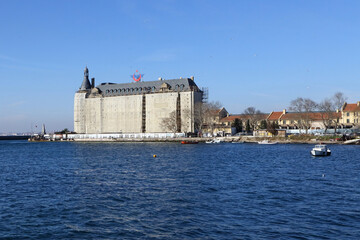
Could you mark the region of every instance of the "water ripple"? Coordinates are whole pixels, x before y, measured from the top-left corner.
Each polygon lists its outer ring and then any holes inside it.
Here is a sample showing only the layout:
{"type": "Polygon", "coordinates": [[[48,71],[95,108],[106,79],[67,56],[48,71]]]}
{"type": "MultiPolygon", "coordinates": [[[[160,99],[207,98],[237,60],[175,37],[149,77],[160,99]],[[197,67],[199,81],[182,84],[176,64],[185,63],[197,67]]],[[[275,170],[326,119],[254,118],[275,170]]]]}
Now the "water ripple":
{"type": "Polygon", "coordinates": [[[252,144],[230,144],[185,146],[172,143],[88,143],[29,143],[21,141],[0,141],[0,239],[360,239],[360,181],[358,175],[360,168],[359,146],[332,146],[333,156],[326,158],[314,158],[309,155],[310,145],[283,145],[263,146],[252,144]],[[153,158],[153,153],[159,157],[153,158]]]}

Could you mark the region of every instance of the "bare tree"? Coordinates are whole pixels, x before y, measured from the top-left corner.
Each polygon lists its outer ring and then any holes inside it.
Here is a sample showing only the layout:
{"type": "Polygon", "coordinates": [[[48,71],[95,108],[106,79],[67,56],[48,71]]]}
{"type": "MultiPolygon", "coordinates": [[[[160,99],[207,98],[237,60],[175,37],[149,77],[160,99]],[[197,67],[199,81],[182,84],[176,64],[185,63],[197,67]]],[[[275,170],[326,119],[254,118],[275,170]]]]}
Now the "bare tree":
{"type": "Polygon", "coordinates": [[[314,112],[317,108],[318,104],[312,100],[308,98],[303,99],[305,98],[298,97],[297,99],[291,101],[289,109],[292,111],[299,112],[297,121],[301,128],[304,128],[306,131],[306,135],[308,132],[309,127],[310,129],[311,123],[311,118],[310,113],[314,112]]]}
{"type": "Polygon", "coordinates": [[[188,109],[184,109],[186,110],[181,111],[181,116],[177,114],[175,110],[171,112],[170,113],[168,117],[162,119],[160,124],[163,130],[165,131],[169,131],[173,133],[184,131],[189,127],[189,123],[191,120],[191,116],[192,118],[191,111],[188,109]]]}
{"type": "Polygon", "coordinates": [[[333,104],[335,108],[335,109],[340,111],[344,103],[346,102],[347,98],[342,92],[337,92],[333,95],[332,100],[333,104]]]}
{"type": "Polygon", "coordinates": [[[324,99],[319,105],[319,110],[323,112],[322,115],[323,122],[325,127],[325,133],[329,127],[333,125],[334,125],[335,133],[336,133],[338,123],[341,116],[338,112],[340,111],[347,98],[345,97],[343,93],[339,92],[336,92],[330,99],[328,98],[324,99]]]}
{"type": "MultiPolygon", "coordinates": [[[[333,103],[334,105],[335,111],[341,111],[343,106],[347,99],[347,97],[341,92],[336,92],[332,98],[333,103]]],[[[337,115],[336,117],[335,126],[335,135],[336,133],[337,127],[341,116],[337,115]]]]}
{"type": "Polygon", "coordinates": [[[264,120],[262,116],[263,113],[259,110],[258,110],[254,107],[249,107],[245,109],[243,113],[244,114],[249,116],[249,123],[253,131],[254,129],[255,131],[257,124],[258,126],[259,121],[264,120]]]}
{"type": "Polygon", "coordinates": [[[323,124],[325,128],[325,134],[327,130],[330,126],[331,126],[334,121],[334,106],[331,100],[327,98],[320,103],[318,107],[321,112],[321,116],[323,124]]]}
{"type": "Polygon", "coordinates": [[[218,112],[221,107],[221,103],[219,102],[214,102],[204,103],[200,102],[195,105],[194,116],[195,125],[195,129],[199,131],[199,132],[204,130],[205,128],[211,130],[212,133],[216,123],[216,119],[218,112]]]}
{"type": "Polygon", "coordinates": [[[172,111],[171,113],[170,111],[169,117],[163,118],[161,122],[161,125],[164,131],[169,131],[173,133],[176,133],[178,129],[177,119],[176,112],[177,111],[172,111]]]}

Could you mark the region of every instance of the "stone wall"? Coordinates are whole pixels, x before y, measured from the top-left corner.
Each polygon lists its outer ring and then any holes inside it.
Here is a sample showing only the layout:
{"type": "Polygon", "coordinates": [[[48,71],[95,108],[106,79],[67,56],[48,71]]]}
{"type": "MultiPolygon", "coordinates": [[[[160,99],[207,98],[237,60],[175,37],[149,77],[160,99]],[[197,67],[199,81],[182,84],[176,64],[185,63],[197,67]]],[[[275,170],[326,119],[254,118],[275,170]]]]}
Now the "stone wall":
{"type": "Polygon", "coordinates": [[[170,113],[177,110],[177,106],[180,107],[181,121],[181,132],[194,132],[194,108],[197,102],[201,102],[202,92],[186,91],[184,92],[164,92],[145,94],[145,103],[143,103],[143,95],[139,94],[137,95],[119,96],[103,97],[101,94],[89,97],[90,95],[84,92],[76,92],[74,100],[74,131],[78,133],[142,133],[142,112],[144,108],[146,113],[145,133],[154,133],[169,132],[161,124],[162,119],[169,117],[170,113]]]}

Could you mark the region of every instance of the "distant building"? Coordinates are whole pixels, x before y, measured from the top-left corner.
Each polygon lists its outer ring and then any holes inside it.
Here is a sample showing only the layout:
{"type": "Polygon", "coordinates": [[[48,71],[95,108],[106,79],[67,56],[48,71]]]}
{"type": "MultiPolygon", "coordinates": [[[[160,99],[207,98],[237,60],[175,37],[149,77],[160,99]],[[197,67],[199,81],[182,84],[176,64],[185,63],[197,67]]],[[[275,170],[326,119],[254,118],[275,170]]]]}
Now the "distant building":
{"type": "Polygon", "coordinates": [[[345,128],[350,128],[354,126],[359,125],[360,121],[360,102],[358,101],[357,103],[351,104],[345,102],[341,109],[342,117],[342,123],[345,128]]]}
{"type": "Polygon", "coordinates": [[[306,128],[311,129],[326,129],[325,125],[328,125],[327,128],[333,128],[338,119],[342,117],[340,112],[287,112],[285,109],[281,112],[272,112],[269,116],[267,120],[270,122],[276,122],[279,126],[280,129],[302,129],[306,128]]]}
{"type": "Polygon", "coordinates": [[[84,79],[80,88],[75,94],[74,103],[74,131],[77,133],[158,133],[169,132],[162,125],[162,120],[169,117],[172,112],[176,112],[176,123],[178,126],[177,132],[195,132],[195,123],[194,114],[197,103],[201,103],[203,93],[194,82],[194,77],[169,80],[160,79],[157,81],[124,83],[120,84],[110,83],[102,83],[95,87],[95,80],[93,77],[89,82],[89,71],[85,67],[84,74],[84,79]]]}
{"type": "Polygon", "coordinates": [[[223,131],[226,133],[234,133],[234,129],[232,127],[233,122],[234,124],[235,119],[239,119],[242,123],[242,128],[244,132],[246,128],[246,122],[249,121],[250,125],[252,125],[255,129],[256,131],[260,125],[261,121],[266,120],[269,114],[265,113],[261,113],[259,114],[244,114],[228,115],[220,120],[222,127],[223,131]]]}

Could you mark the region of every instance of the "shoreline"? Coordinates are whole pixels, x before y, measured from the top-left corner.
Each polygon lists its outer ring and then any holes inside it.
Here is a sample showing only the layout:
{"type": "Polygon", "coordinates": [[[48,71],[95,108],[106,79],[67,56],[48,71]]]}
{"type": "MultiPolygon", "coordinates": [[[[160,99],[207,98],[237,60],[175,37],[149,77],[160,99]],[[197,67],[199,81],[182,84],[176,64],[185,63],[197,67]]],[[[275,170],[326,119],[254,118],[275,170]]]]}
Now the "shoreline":
{"type": "MultiPolygon", "coordinates": [[[[331,145],[337,144],[338,145],[348,145],[341,141],[334,141],[312,140],[301,140],[281,139],[277,139],[253,137],[218,137],[222,142],[227,143],[237,143],[252,144],[256,144],[260,141],[264,140],[268,140],[271,142],[276,142],[279,144],[317,144],[321,143],[331,145]]],[[[80,139],[64,140],[62,141],[83,142],[125,142],[132,143],[139,142],[137,143],[156,142],[166,142],[181,143],[181,141],[195,141],[201,143],[203,143],[214,138],[144,138],[140,139],[132,138],[123,138],[105,139],[95,138],[93,139],[80,139]]]]}

